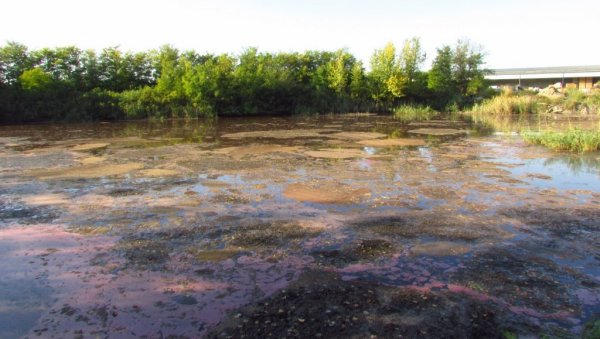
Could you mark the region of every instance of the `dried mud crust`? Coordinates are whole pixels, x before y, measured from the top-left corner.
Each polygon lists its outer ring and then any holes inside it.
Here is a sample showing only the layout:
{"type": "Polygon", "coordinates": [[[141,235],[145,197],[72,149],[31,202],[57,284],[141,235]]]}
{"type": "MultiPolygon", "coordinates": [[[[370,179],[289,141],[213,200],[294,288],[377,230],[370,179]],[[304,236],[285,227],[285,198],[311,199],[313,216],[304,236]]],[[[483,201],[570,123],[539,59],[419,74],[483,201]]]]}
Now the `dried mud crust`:
{"type": "Polygon", "coordinates": [[[211,338],[367,338],[371,337],[450,338],[503,338],[506,333],[528,334],[537,330],[535,326],[509,312],[494,305],[482,303],[463,296],[440,292],[422,291],[408,287],[392,287],[364,281],[343,281],[337,275],[321,271],[308,271],[303,274],[298,282],[268,299],[232,313],[229,319],[211,331],[206,337],[211,338]]]}

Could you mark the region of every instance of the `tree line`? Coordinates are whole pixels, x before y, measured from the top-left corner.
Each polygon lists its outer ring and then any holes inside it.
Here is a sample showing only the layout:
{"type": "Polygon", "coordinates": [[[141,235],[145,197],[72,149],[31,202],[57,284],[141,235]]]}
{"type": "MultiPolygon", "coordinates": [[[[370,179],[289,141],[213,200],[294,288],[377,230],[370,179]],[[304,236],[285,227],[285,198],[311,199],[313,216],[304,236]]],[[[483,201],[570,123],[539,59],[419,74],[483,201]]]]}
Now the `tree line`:
{"type": "Polygon", "coordinates": [[[117,47],[104,48],[99,54],[93,50],[82,50],[74,46],[31,50],[22,44],[10,41],[0,48],[0,122],[105,120],[271,114],[370,112],[389,112],[399,105],[408,103],[431,106],[439,110],[457,109],[468,105],[486,92],[484,56],[480,49],[465,41],[458,41],[455,46],[440,47],[429,71],[422,71],[425,56],[418,38],[407,39],[400,49],[390,43],[373,53],[368,69],[347,50],[327,51],[308,51],[301,53],[261,53],[255,48],[248,48],[238,55],[199,54],[194,51],[180,51],[168,45],[155,50],[144,52],[123,52],[117,47]]]}

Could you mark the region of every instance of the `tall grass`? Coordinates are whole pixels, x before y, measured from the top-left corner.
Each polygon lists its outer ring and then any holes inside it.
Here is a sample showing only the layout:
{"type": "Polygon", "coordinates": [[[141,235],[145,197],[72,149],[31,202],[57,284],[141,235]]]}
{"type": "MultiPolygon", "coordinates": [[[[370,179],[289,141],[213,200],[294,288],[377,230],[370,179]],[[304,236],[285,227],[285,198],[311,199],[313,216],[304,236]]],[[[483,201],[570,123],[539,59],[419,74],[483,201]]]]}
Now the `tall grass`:
{"type": "Polygon", "coordinates": [[[436,116],[438,113],[437,111],[428,106],[404,104],[394,109],[394,115],[395,119],[405,122],[429,120],[436,116]]]}
{"type": "Polygon", "coordinates": [[[475,113],[479,113],[497,115],[528,114],[538,113],[541,99],[536,96],[524,95],[525,96],[500,95],[489,99],[488,99],[479,104],[474,105],[470,112],[475,113]]]}
{"type": "Polygon", "coordinates": [[[587,152],[600,150],[600,130],[583,130],[575,128],[562,132],[549,130],[540,132],[535,132],[529,131],[522,134],[524,140],[530,143],[542,145],[555,150],[563,150],[575,152],[587,152]]]}

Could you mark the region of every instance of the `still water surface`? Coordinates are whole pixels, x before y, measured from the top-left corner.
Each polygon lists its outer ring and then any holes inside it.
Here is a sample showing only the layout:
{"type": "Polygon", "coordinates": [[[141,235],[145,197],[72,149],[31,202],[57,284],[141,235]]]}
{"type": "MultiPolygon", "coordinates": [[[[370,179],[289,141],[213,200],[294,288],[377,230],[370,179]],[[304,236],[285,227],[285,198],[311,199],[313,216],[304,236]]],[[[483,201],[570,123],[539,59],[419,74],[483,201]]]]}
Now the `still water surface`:
{"type": "Polygon", "coordinates": [[[600,154],[571,155],[528,146],[512,133],[495,133],[487,126],[461,121],[400,122],[384,116],[348,115],[286,118],[231,118],[214,121],[186,121],[0,126],[0,337],[79,337],[258,336],[351,336],[499,336],[505,333],[578,335],[600,309],[600,154]]]}

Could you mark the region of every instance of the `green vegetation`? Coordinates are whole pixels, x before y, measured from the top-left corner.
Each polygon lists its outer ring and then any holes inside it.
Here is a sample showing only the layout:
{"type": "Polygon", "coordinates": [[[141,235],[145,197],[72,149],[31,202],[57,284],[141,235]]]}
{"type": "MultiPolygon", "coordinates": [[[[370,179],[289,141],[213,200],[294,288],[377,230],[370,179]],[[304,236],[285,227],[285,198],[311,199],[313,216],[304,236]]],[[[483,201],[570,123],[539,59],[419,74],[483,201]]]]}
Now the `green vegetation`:
{"type": "Polygon", "coordinates": [[[429,106],[413,105],[405,104],[400,106],[399,106],[393,110],[395,118],[401,121],[407,122],[414,121],[429,120],[439,113],[429,106]]]}
{"type": "Polygon", "coordinates": [[[459,41],[454,48],[446,46],[439,50],[431,72],[421,70],[425,58],[418,37],[406,40],[400,50],[390,43],[375,52],[370,61],[371,70],[367,71],[362,63],[346,50],[330,51],[309,51],[302,53],[262,53],[254,48],[245,49],[240,55],[201,55],[193,51],[181,52],[169,46],[146,52],[123,52],[114,47],[105,48],[99,54],[92,50],[85,51],[74,47],[60,47],[52,49],[30,50],[22,44],[10,42],[0,48],[0,122],[136,119],[235,115],[363,112],[367,111],[388,112],[408,102],[441,110],[447,107],[463,108],[484,92],[483,54],[467,42],[459,41]]]}
{"type": "Polygon", "coordinates": [[[477,113],[496,115],[529,114],[539,113],[540,109],[540,103],[542,103],[541,99],[538,96],[503,94],[498,96],[488,99],[479,104],[475,104],[472,108],[470,112],[477,113]]]}
{"type": "Polygon", "coordinates": [[[526,132],[522,134],[525,140],[530,143],[542,145],[555,150],[564,150],[578,152],[584,152],[600,150],[600,129],[592,131],[573,128],[564,132],[554,131],[532,132],[526,132]]]}

